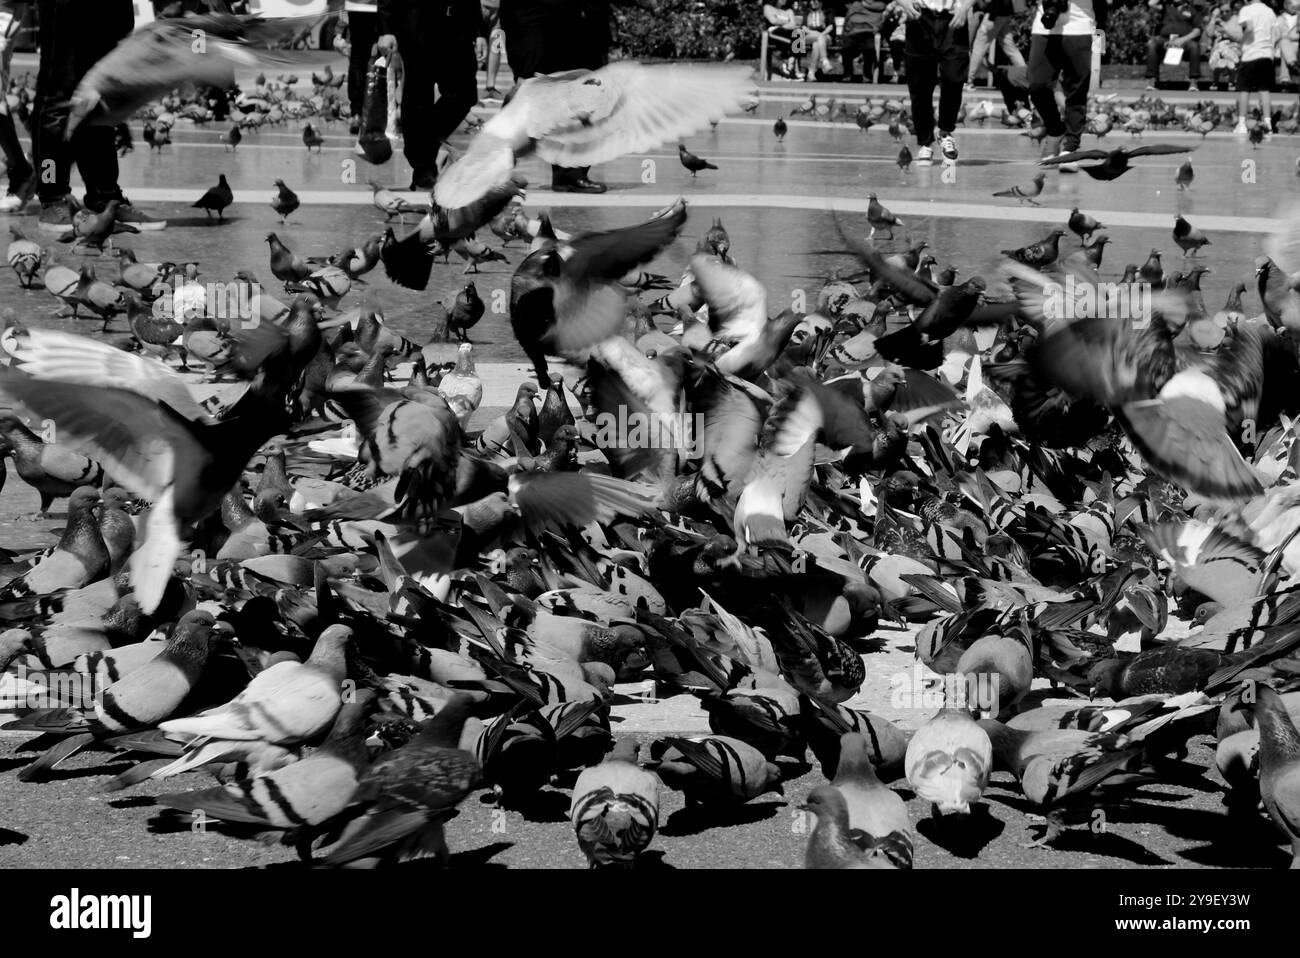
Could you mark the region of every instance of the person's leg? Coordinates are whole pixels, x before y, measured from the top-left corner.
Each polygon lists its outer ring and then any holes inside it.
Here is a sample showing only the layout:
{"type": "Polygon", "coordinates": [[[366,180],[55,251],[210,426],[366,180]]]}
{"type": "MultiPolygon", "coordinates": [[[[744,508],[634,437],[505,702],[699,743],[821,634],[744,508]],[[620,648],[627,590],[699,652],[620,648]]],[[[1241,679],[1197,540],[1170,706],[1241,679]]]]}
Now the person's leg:
{"type": "Polygon", "coordinates": [[[1146,78],[1149,85],[1155,85],[1159,80],[1161,63],[1165,52],[1166,39],[1162,37],[1152,37],[1148,42],[1146,78]]]}
{"type": "Polygon", "coordinates": [[[33,107],[33,151],[38,177],[37,195],[46,211],[51,213],[70,193],[71,150],[63,137],[68,115],[68,104],[77,83],[74,54],[75,32],[69,29],[69,19],[75,19],[72,0],[39,0],[38,9],[39,22],[38,33],[41,54],[38,67],[36,91],[33,107]]]}
{"type": "Polygon", "coordinates": [[[939,133],[947,138],[955,129],[962,101],[962,91],[969,70],[970,46],[968,26],[954,27],[949,23],[944,26],[939,52],[939,85],[940,89],[938,123],[939,133]]]}
{"type": "Polygon", "coordinates": [[[477,101],[477,66],[473,36],[457,36],[451,31],[444,31],[431,38],[431,48],[434,52],[437,85],[439,96],[427,121],[433,137],[439,144],[448,139],[465,119],[477,101]]]}
{"type": "Polygon", "coordinates": [[[876,50],[878,39],[877,34],[873,32],[861,34],[863,46],[861,55],[863,62],[862,74],[865,83],[874,83],[877,60],[876,50]]]}
{"type": "MultiPolygon", "coordinates": [[[[5,160],[8,183],[6,196],[0,200],[0,211],[18,211],[25,205],[35,188],[33,169],[22,149],[8,104],[7,97],[0,96],[0,148],[5,160]]],[[[3,46],[0,50],[0,90],[8,91],[10,84],[10,66],[15,41],[18,37],[20,19],[4,11],[0,12],[0,42],[3,46]]]]}
{"type": "Polygon", "coordinates": [[[1027,66],[1030,100],[1043,122],[1047,138],[1044,144],[1044,155],[1059,153],[1059,141],[1066,132],[1056,99],[1055,88],[1057,72],[1052,63],[1049,51],[1050,41],[1058,38],[1036,34],[1031,36],[1030,51],[1027,66]]]}
{"type": "Polygon", "coordinates": [[[938,72],[935,21],[930,13],[923,11],[920,16],[906,24],[905,49],[904,59],[912,116],[915,128],[917,144],[921,147],[928,147],[933,144],[935,119],[933,97],[938,72]]]}
{"type": "Polygon", "coordinates": [[[985,60],[990,52],[990,47],[993,39],[995,18],[990,15],[985,15],[979,18],[978,26],[974,31],[974,38],[971,45],[968,81],[972,86],[976,83],[979,74],[986,66],[985,60]]]}
{"type": "Polygon", "coordinates": [[[372,50],[377,39],[378,14],[364,12],[351,12],[348,16],[350,49],[347,87],[350,107],[354,117],[361,117],[369,67],[372,50]]]}
{"type": "Polygon", "coordinates": [[[1272,121],[1271,92],[1266,85],[1259,91],[1262,121],[1266,131],[1270,133],[1274,132],[1272,121]]]}
{"type": "Polygon", "coordinates": [[[1026,62],[1015,41],[1013,28],[1015,23],[1012,17],[1007,16],[999,18],[999,24],[995,29],[995,37],[1000,45],[1003,55],[1007,58],[1009,65],[1025,67],[1026,62]]]}
{"type": "Polygon", "coordinates": [[[1064,132],[1062,152],[1071,152],[1079,149],[1087,115],[1087,102],[1090,89],[1092,56],[1092,35],[1060,37],[1059,57],[1055,60],[1061,74],[1061,83],[1065,101],[1064,132]]]}
{"type": "Polygon", "coordinates": [[[862,34],[846,34],[841,41],[840,54],[842,65],[842,77],[846,80],[853,80],[856,74],[854,67],[856,60],[864,53],[862,45],[862,34]]]}
{"type": "MultiPolygon", "coordinates": [[[[74,62],[75,75],[78,80],[135,28],[132,0],[80,0],[73,6],[75,18],[69,25],[76,35],[74,62]]],[[[123,198],[118,182],[119,168],[114,133],[111,126],[81,124],[73,135],[71,145],[86,190],[85,203],[91,210],[99,210],[110,200],[123,198]]]]}
{"type": "Polygon", "coordinates": [[[490,93],[500,93],[496,86],[500,68],[502,54],[505,49],[505,35],[500,26],[496,26],[490,31],[485,78],[486,90],[490,93]]]}
{"type": "Polygon", "coordinates": [[[1201,49],[1198,41],[1191,41],[1184,44],[1184,56],[1188,64],[1188,75],[1190,83],[1196,83],[1200,79],[1201,69],[1201,49]]]}

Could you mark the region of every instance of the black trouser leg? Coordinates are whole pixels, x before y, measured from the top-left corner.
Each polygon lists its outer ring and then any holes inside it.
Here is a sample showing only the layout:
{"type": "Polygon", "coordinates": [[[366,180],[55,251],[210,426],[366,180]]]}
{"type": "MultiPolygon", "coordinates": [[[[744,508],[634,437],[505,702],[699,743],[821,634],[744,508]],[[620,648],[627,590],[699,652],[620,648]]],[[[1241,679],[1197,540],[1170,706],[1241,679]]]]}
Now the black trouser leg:
{"type": "Polygon", "coordinates": [[[69,102],[81,77],[135,27],[131,0],[39,0],[39,39],[41,51],[35,105],[34,152],[37,160],[38,192],[42,202],[58,201],[70,192],[70,164],[75,160],[86,187],[86,204],[96,208],[121,194],[118,184],[118,162],[112,127],[82,123],[69,142],[64,139],[70,109],[69,102]]]}
{"type": "Polygon", "coordinates": [[[436,77],[438,89],[438,98],[429,121],[434,136],[440,143],[451,136],[468,115],[477,101],[477,65],[473,37],[445,36],[436,45],[436,77]]]}
{"type": "Polygon", "coordinates": [[[1090,90],[1092,59],[1092,35],[1061,36],[1060,53],[1057,65],[1061,72],[1061,83],[1065,101],[1064,134],[1062,148],[1068,152],[1079,149],[1087,117],[1087,102],[1090,90]]]}
{"type": "Polygon", "coordinates": [[[908,86],[913,121],[918,145],[927,147],[933,143],[935,118],[933,100],[934,89],[936,85],[938,68],[935,29],[938,20],[929,11],[923,11],[920,16],[906,24],[905,52],[906,81],[908,86]]]}
{"type": "Polygon", "coordinates": [[[1059,45],[1060,37],[1037,34],[1031,36],[1030,53],[1027,67],[1030,99],[1043,121],[1047,137],[1061,137],[1065,131],[1055,94],[1055,83],[1059,72],[1051,55],[1052,46],[1059,45]]]}
{"type": "Polygon", "coordinates": [[[349,54],[348,95],[352,114],[359,117],[362,111],[371,53],[377,39],[378,21],[378,14],[351,11],[348,15],[350,50],[349,54]]]}
{"type": "Polygon", "coordinates": [[[956,28],[949,23],[942,28],[939,50],[939,79],[940,97],[938,119],[939,131],[950,134],[955,128],[962,101],[962,93],[969,69],[970,55],[970,40],[968,23],[956,28]]]}

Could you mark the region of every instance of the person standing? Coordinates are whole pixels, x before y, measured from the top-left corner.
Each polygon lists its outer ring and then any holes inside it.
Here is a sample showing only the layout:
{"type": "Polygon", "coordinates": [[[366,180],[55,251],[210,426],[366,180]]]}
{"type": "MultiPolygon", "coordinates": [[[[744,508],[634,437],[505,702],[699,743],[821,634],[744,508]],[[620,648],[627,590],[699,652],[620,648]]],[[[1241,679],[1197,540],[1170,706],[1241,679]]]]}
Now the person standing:
{"type": "Polygon", "coordinates": [[[413,169],[410,191],[427,192],[436,184],[439,148],[464,120],[477,101],[476,39],[480,34],[482,19],[479,0],[378,0],[379,51],[387,57],[400,52],[402,64],[401,123],[405,157],[413,169]]]}
{"type": "Polygon", "coordinates": [[[21,28],[26,6],[12,0],[0,0],[0,146],[6,166],[8,184],[6,193],[0,200],[0,212],[21,212],[34,193],[36,184],[33,167],[22,150],[13,116],[6,95],[10,88],[10,63],[21,28]]]}
{"type": "MultiPolygon", "coordinates": [[[[610,28],[610,12],[608,0],[501,0],[501,24],[506,36],[506,52],[516,83],[534,76],[574,70],[596,70],[605,64],[612,38],[610,28]]],[[[597,194],[606,192],[607,186],[590,179],[588,167],[568,168],[552,166],[552,189],[558,192],[597,194]]]]}
{"type": "MultiPolygon", "coordinates": [[[[371,55],[379,35],[378,26],[378,6],[376,0],[346,0],[344,7],[347,30],[348,64],[347,90],[352,119],[350,129],[353,134],[358,132],[363,106],[371,55]]],[[[336,32],[336,46],[340,43],[336,32]]]]}
{"type": "MultiPolygon", "coordinates": [[[[1047,158],[1079,150],[1086,120],[1088,95],[1090,86],[1093,36],[1099,28],[1094,0],[1068,0],[1067,7],[1045,23],[1042,3],[1037,9],[1032,27],[1028,73],[1030,99],[1043,121],[1046,134],[1043,143],[1043,157],[1047,158]],[[1063,118],[1057,103],[1056,86],[1059,77],[1066,110],[1063,118]]],[[[1078,164],[1066,163],[1057,167],[1063,172],[1077,172],[1078,164]]]]}
{"type": "Polygon", "coordinates": [[[935,85],[939,86],[939,106],[937,122],[939,148],[944,162],[957,163],[958,151],[953,135],[968,73],[970,56],[969,19],[974,0],[891,0],[890,6],[897,10],[906,23],[905,53],[906,75],[918,149],[913,163],[918,166],[932,166],[936,127],[936,118],[933,100],[935,85]]]}
{"type": "Polygon", "coordinates": [[[978,27],[974,30],[971,51],[968,83],[971,87],[975,86],[980,71],[987,66],[990,79],[996,50],[1001,50],[1009,65],[1024,67],[1026,62],[1015,42],[1012,32],[1015,9],[1013,0],[990,0],[978,27]]]}
{"type": "Polygon", "coordinates": [[[111,200],[118,200],[117,220],[143,230],[164,229],[167,223],[138,209],[125,198],[118,183],[119,171],[114,130],[111,126],[82,123],[69,140],[66,135],[72,96],[84,74],[134,29],[134,14],[132,0],[38,0],[38,40],[40,52],[33,120],[33,153],[36,160],[37,192],[41,205],[38,227],[45,231],[62,233],[71,228],[71,165],[76,163],[85,187],[84,205],[93,212],[101,212],[111,200]]]}
{"type": "Polygon", "coordinates": [[[1238,123],[1233,133],[1239,135],[1246,135],[1250,93],[1257,93],[1260,101],[1261,121],[1267,134],[1272,134],[1271,88],[1274,80],[1274,50],[1280,35],[1280,23],[1272,8],[1259,0],[1251,0],[1231,19],[1221,24],[1225,33],[1241,42],[1242,50],[1237,79],[1239,95],[1238,123]]]}
{"type": "Polygon", "coordinates": [[[1162,18],[1158,33],[1149,39],[1146,77],[1147,81],[1146,89],[1151,92],[1157,89],[1162,61],[1168,48],[1181,48],[1188,64],[1189,92],[1199,92],[1201,49],[1199,41],[1202,33],[1202,18],[1200,12],[1190,0],[1150,0],[1149,5],[1162,18]]]}

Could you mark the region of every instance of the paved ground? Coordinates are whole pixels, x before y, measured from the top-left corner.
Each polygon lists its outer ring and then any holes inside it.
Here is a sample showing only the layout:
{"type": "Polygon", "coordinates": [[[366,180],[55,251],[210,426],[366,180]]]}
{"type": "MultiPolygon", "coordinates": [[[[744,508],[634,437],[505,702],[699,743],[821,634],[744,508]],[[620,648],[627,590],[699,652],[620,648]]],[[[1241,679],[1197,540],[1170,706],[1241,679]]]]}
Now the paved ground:
{"type": "MultiPolygon", "coordinates": [[[[729,118],[686,143],[723,169],[692,179],[668,148],[615,161],[593,172],[612,187],[602,198],[556,196],[543,188],[549,176],[538,162],[525,163],[531,211],[550,209],[558,227],[571,231],[624,225],[685,194],[692,214],[683,238],[654,265],[659,272],[677,273],[714,216],[728,226],[739,262],[764,282],[775,310],[799,288],[813,293],[830,270],[856,268],[833,230],[829,209],[839,210],[856,233],[865,234],[865,195],[872,190],[906,222],[891,248],[924,239],[943,263],[954,263],[965,277],[983,270],[1003,250],[1037,240],[1077,204],[1111,227],[1104,272],[1114,276],[1154,248],[1166,249],[1167,268],[1182,268],[1169,234],[1174,212],[1182,212],[1210,235],[1206,300],[1217,306],[1236,279],[1248,277],[1269,217],[1297,196],[1296,158],[1300,142],[1280,137],[1256,150],[1226,134],[1146,136],[1195,148],[1196,183],[1188,194],[1173,189],[1178,157],[1152,157],[1114,184],[1050,172],[1041,210],[993,198],[992,192],[1031,179],[1037,152],[1027,140],[1001,127],[960,131],[961,162],[951,183],[938,167],[902,176],[893,161],[899,149],[882,128],[864,135],[851,125],[795,120],[784,144],[775,143],[771,122],[816,87],[770,83],[757,116],[729,118]]],[[[160,155],[147,152],[136,124],[137,150],[123,160],[122,183],[134,200],[170,218],[167,231],[123,239],[141,260],[198,260],[205,280],[221,280],[246,267],[270,280],[264,236],[273,229],[299,254],[330,253],[383,227],[363,183],[373,176],[394,185],[410,177],[400,158],[379,171],[354,160],[346,130],[334,127],[320,156],[305,153],[297,125],[247,136],[235,155],[223,150],[217,129],[178,128],[173,145],[160,155]],[[237,194],[226,225],[208,226],[188,205],[224,171],[237,194]],[[300,193],[304,205],[284,227],[268,207],[274,178],[283,178],[300,193]]],[[[1200,790],[1147,788],[1132,808],[1114,810],[1103,835],[1081,831],[1061,841],[1059,851],[1024,850],[1032,834],[1014,791],[992,788],[988,827],[955,844],[922,824],[917,866],[1274,866],[1285,863],[1268,823],[1227,830],[1214,777],[1200,790]]],[[[146,796],[168,789],[149,784],[126,796],[101,794],[103,754],[75,758],[56,782],[27,786],[0,775],[0,867],[135,866],[228,867],[290,861],[293,854],[213,833],[169,832],[153,823],[159,813],[146,796]],[[30,836],[19,844],[3,828],[30,836]]],[[[802,820],[789,807],[764,798],[727,819],[702,823],[682,820],[675,794],[665,804],[665,830],[655,847],[672,866],[796,865],[803,854],[802,820]]],[[[500,813],[475,798],[449,828],[450,845],[470,863],[581,866],[581,857],[563,820],[566,798],[554,791],[531,810],[500,813]]],[[[460,265],[436,266],[429,292],[405,292],[373,272],[368,285],[392,324],[419,340],[428,336],[427,308],[472,278],[488,303],[504,294],[520,251],[505,250],[511,261],[466,278],[460,265]]],[[[483,418],[507,401],[524,372],[504,314],[492,311],[472,333],[489,382],[483,418]]],[[[926,716],[889,707],[890,679],[912,668],[911,635],[894,633],[868,661],[869,679],[857,701],[911,728],[926,716]]],[[[620,734],[652,735],[703,730],[704,716],[689,698],[648,705],[629,702],[616,706],[620,734]]],[[[48,543],[60,522],[27,522],[37,498],[13,476],[0,495],[0,546],[12,548],[48,543]]],[[[42,289],[23,291],[7,273],[0,277],[0,304],[25,323],[95,332],[98,324],[53,318],[58,304],[42,289]]],[[[0,772],[24,764],[23,737],[0,736],[0,772]]],[[[819,772],[792,769],[786,796],[793,803],[822,780],[819,772]]],[[[902,95],[898,88],[826,87],[833,96],[902,95]]],[[[115,261],[91,257],[101,277],[115,277],[115,261]]],[[[177,780],[176,787],[198,787],[208,780],[196,773],[177,780]]],[[[80,259],[57,247],[60,260],[78,266],[80,259]]],[[[8,220],[34,230],[33,217],[8,220]]],[[[913,817],[921,820],[927,811],[912,801],[913,817]]],[[[1206,764],[1202,748],[1191,759],[1206,764]]]]}

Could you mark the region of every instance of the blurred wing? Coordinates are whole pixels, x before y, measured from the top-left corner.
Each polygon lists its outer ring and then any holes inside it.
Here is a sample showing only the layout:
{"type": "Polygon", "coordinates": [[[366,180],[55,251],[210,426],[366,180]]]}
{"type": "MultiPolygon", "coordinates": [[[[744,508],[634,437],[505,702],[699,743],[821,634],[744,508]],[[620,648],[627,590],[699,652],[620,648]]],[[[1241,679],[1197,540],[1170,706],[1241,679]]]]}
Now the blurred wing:
{"type": "Polygon", "coordinates": [[[204,453],[192,436],[159,405],[129,390],[32,379],[12,372],[0,376],[0,388],[41,416],[55,420],[60,431],[77,441],[102,463],[109,474],[136,495],[157,501],[172,481],[175,461],[189,457],[197,462],[204,453]]]}
{"type": "Polygon", "coordinates": [[[609,522],[618,516],[638,517],[652,513],[656,507],[639,485],[599,474],[575,473],[532,473],[511,475],[509,482],[509,494],[512,502],[529,526],[536,530],[548,527],[562,528],[568,525],[582,527],[594,521],[609,522]]]}
{"type": "Polygon", "coordinates": [[[21,370],[39,379],[90,385],[119,387],[167,404],[179,414],[193,421],[209,422],[208,414],[194,399],[187,386],[168,366],[152,358],[123,351],[108,344],[72,334],[43,329],[28,329],[7,338],[15,362],[21,370]]]}
{"type": "Polygon", "coordinates": [[[690,260],[690,268],[709,308],[709,326],[719,338],[732,342],[758,338],[766,327],[768,320],[765,288],[756,278],[735,267],[724,263],[715,256],[697,254],[690,260]]]}
{"type": "Polygon", "coordinates": [[[1069,162],[1074,162],[1082,160],[1105,160],[1109,154],[1106,150],[1080,150],[1040,160],[1040,165],[1049,166],[1069,162]]]}
{"type": "MultiPolygon", "coordinates": [[[[1124,150],[1130,158],[1148,155],[1160,155],[1184,153],[1190,153],[1194,148],[1169,144],[1154,143],[1124,150]]],[[[1066,157],[1057,157],[1056,162],[1066,162],[1066,157]]]]}
{"type": "Polygon", "coordinates": [[[571,240],[572,254],[565,261],[565,269],[573,274],[611,279],[619,279],[635,266],[648,262],[662,249],[674,240],[687,219],[685,200],[678,200],[667,215],[653,218],[643,223],[618,229],[582,235],[571,240]]]}
{"type": "Polygon", "coordinates": [[[527,91],[533,98],[528,134],[537,141],[537,153],[545,162],[568,167],[583,167],[607,162],[626,154],[645,151],[664,142],[690,135],[716,117],[739,110],[753,88],[751,68],[740,66],[710,66],[669,64],[646,66],[630,61],[619,61],[587,75],[562,81],[544,81],[527,91]]]}

